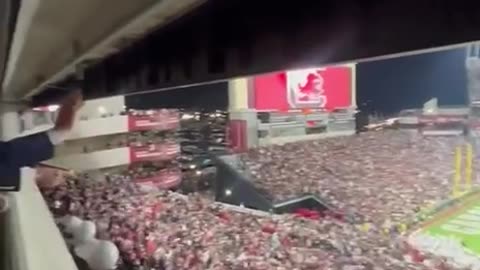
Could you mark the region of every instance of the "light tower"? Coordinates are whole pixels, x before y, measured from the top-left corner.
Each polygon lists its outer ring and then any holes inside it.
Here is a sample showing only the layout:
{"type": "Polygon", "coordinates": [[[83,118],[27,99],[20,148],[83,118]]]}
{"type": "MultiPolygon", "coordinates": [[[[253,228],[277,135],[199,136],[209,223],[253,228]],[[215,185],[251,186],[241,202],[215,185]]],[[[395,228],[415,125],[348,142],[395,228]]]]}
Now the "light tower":
{"type": "Polygon", "coordinates": [[[475,149],[480,145],[478,140],[480,139],[480,43],[473,43],[468,45],[466,49],[466,58],[465,58],[467,78],[467,100],[469,108],[468,131],[469,136],[473,144],[475,149]]]}
{"type": "Polygon", "coordinates": [[[469,108],[469,113],[467,129],[467,138],[469,142],[467,145],[466,168],[465,175],[468,186],[471,186],[472,179],[476,179],[476,176],[471,173],[475,171],[473,168],[475,166],[476,154],[479,150],[480,144],[480,43],[473,43],[467,46],[466,51],[466,58],[467,88],[467,100],[469,108]]]}

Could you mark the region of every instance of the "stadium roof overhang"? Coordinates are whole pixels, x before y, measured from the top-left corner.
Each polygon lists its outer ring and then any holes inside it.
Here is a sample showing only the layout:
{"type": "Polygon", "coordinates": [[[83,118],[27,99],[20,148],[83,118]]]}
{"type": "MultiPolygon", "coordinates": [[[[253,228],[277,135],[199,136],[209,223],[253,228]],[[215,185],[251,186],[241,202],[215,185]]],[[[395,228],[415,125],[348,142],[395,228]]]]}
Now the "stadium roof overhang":
{"type": "MultiPolygon", "coordinates": [[[[103,58],[127,46],[134,40],[155,28],[161,27],[199,5],[204,0],[86,0],[76,1],[54,0],[22,0],[17,17],[14,34],[11,40],[11,49],[9,54],[5,72],[0,69],[0,74],[4,74],[2,86],[5,96],[15,99],[24,97],[37,89],[53,81],[61,79],[75,71],[79,64],[103,58]]],[[[0,5],[0,27],[6,27],[5,19],[9,17],[1,15],[10,13],[4,7],[9,1],[1,0],[0,5]]],[[[3,36],[5,32],[0,29],[0,63],[5,63],[5,40],[3,36]]]]}
{"type": "Polygon", "coordinates": [[[343,1],[315,1],[193,0],[89,0],[75,1],[53,0],[24,0],[21,7],[3,86],[9,95],[18,98],[52,91],[51,84],[61,85],[72,78],[79,63],[85,66],[83,85],[86,96],[90,98],[165,89],[240,76],[291,68],[357,61],[363,61],[385,56],[392,57],[407,52],[418,52],[446,46],[461,46],[468,42],[480,40],[480,18],[477,14],[480,7],[480,3],[473,1],[460,2],[431,0],[420,1],[384,1],[380,0],[364,1],[349,0],[343,1]],[[201,4],[199,8],[164,27],[169,22],[201,4]],[[143,37],[145,32],[152,32],[143,37]]]}
{"type": "Polygon", "coordinates": [[[0,83],[3,79],[4,73],[8,56],[10,46],[10,42],[13,35],[13,32],[19,5],[19,0],[5,0],[0,2],[0,83]]]}

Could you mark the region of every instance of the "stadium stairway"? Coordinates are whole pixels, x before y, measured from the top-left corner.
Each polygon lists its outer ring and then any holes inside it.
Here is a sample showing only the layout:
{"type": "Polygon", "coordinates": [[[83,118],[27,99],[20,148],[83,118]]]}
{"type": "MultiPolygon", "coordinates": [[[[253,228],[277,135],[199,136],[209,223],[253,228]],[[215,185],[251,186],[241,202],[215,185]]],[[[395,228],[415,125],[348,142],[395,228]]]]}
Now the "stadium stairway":
{"type": "Polygon", "coordinates": [[[337,217],[340,213],[316,196],[307,194],[281,202],[274,202],[266,196],[264,192],[255,187],[249,173],[244,166],[238,155],[230,155],[218,156],[214,158],[217,169],[217,174],[215,184],[215,200],[220,202],[278,214],[291,213],[299,214],[306,213],[313,210],[323,216],[325,214],[332,214],[337,217]]]}

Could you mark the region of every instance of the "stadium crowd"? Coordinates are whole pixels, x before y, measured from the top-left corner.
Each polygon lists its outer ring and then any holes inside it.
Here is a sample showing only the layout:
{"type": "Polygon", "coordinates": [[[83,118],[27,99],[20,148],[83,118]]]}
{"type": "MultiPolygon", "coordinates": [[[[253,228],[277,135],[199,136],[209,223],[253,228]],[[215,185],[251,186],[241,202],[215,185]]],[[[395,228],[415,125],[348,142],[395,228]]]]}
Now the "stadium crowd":
{"type": "Polygon", "coordinates": [[[81,177],[73,177],[64,185],[43,188],[42,192],[50,208],[56,217],[74,216],[96,222],[97,238],[113,241],[120,251],[121,258],[117,269],[189,269],[302,270],[332,269],[336,270],[371,269],[405,270],[410,269],[453,269],[443,259],[419,253],[407,244],[401,232],[385,231],[385,226],[405,221],[426,204],[444,199],[450,195],[453,170],[453,152],[455,147],[463,143],[462,139],[443,137],[421,137],[396,131],[381,131],[346,137],[265,147],[254,149],[243,156],[255,185],[276,202],[307,194],[316,194],[332,206],[354,216],[356,222],[323,216],[312,219],[296,215],[275,215],[219,204],[204,196],[195,193],[187,196],[165,191],[147,193],[131,180],[132,176],[148,174],[148,170],[133,168],[127,173],[110,175],[105,182],[89,181],[81,177]]]}
{"type": "Polygon", "coordinates": [[[168,171],[176,169],[174,162],[167,161],[163,162],[161,161],[159,162],[149,162],[134,164],[130,166],[122,172],[122,175],[126,175],[132,179],[138,179],[154,177],[160,173],[164,171],[168,171]]]}
{"type": "Polygon", "coordinates": [[[103,144],[91,145],[86,144],[82,148],[83,153],[87,153],[109,149],[125,147],[133,147],[137,149],[146,149],[148,148],[154,150],[155,148],[159,150],[164,151],[163,147],[169,148],[172,150],[165,149],[166,152],[171,151],[176,151],[178,147],[178,143],[175,137],[174,130],[168,130],[168,133],[164,130],[160,130],[156,131],[145,131],[133,132],[126,134],[112,136],[109,141],[103,144]]]}
{"type": "Polygon", "coordinates": [[[254,185],[272,200],[279,202],[298,197],[305,194],[312,194],[316,195],[334,207],[357,218],[357,222],[369,222],[375,225],[388,225],[392,223],[404,222],[422,208],[448,198],[452,192],[454,168],[454,155],[455,147],[465,145],[462,137],[424,137],[420,135],[394,130],[383,131],[362,133],[358,135],[332,138],[321,140],[292,143],[252,149],[242,157],[254,185]]]}
{"type": "Polygon", "coordinates": [[[145,131],[128,133],[127,137],[127,141],[129,146],[139,147],[153,145],[173,143],[176,143],[175,135],[173,132],[167,133],[163,130],[155,130],[151,131],[145,131]]]}
{"type": "Polygon", "coordinates": [[[106,182],[86,182],[81,179],[72,180],[67,185],[42,191],[56,218],[71,215],[94,221],[97,227],[97,238],[114,241],[120,251],[121,259],[118,269],[253,269],[346,269],[429,269],[421,261],[444,267],[445,263],[439,259],[419,257],[406,261],[405,256],[409,252],[408,247],[400,241],[394,241],[387,235],[383,235],[374,229],[362,230],[354,225],[328,218],[317,220],[311,220],[290,215],[261,215],[247,211],[238,211],[212,202],[196,195],[186,196],[171,192],[163,192],[152,194],[145,194],[129,181],[119,176],[106,182]]]}

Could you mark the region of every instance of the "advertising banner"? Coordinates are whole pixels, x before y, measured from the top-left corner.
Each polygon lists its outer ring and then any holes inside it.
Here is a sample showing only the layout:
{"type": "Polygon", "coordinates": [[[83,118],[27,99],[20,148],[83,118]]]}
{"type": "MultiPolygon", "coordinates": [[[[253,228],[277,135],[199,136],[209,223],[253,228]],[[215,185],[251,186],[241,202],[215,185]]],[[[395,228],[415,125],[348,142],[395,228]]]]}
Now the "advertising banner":
{"type": "Polygon", "coordinates": [[[172,114],[174,115],[166,114],[154,114],[150,115],[128,115],[128,129],[130,132],[135,131],[160,130],[167,130],[176,129],[179,125],[179,121],[178,114],[172,114]]]}
{"type": "Polygon", "coordinates": [[[465,124],[467,120],[467,116],[465,115],[423,115],[418,118],[420,124],[445,124],[454,123],[465,124]]]}
{"type": "Polygon", "coordinates": [[[179,154],[180,148],[178,144],[172,143],[165,144],[153,145],[138,147],[130,147],[130,163],[149,161],[153,161],[170,160],[179,154]]]}
{"type": "Polygon", "coordinates": [[[344,108],[352,106],[352,71],[350,67],[344,66],[334,66],[336,67],[317,68],[313,68],[283,72],[257,76],[254,79],[255,109],[260,110],[278,110],[282,111],[301,108],[324,109],[328,111],[338,108],[344,108]]]}
{"type": "Polygon", "coordinates": [[[181,183],[181,171],[170,171],[166,170],[168,171],[159,172],[159,174],[155,176],[147,178],[141,178],[133,180],[143,188],[149,190],[156,189],[168,189],[173,188],[177,186],[181,183]]]}

